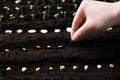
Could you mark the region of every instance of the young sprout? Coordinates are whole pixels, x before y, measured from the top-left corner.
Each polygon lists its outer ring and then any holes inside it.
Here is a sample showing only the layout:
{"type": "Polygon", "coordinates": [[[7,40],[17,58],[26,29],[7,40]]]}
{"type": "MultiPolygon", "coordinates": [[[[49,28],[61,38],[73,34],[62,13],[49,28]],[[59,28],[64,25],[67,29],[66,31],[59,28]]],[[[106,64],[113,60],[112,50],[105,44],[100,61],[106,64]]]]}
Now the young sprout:
{"type": "Polygon", "coordinates": [[[73,12],[72,16],[75,16],[76,12],[73,12]]]}
{"type": "Polygon", "coordinates": [[[61,6],[57,6],[57,9],[60,10],[64,7],[61,6]]]}
{"type": "Polygon", "coordinates": [[[33,22],[35,19],[35,14],[30,14],[31,18],[32,16],[33,22]]]}
{"type": "Polygon", "coordinates": [[[63,4],[65,1],[65,0],[61,0],[63,4]]]}
{"type": "Polygon", "coordinates": [[[46,12],[48,11],[44,11],[42,12],[43,16],[43,21],[44,21],[46,17],[46,12]]]}
{"type": "Polygon", "coordinates": [[[27,1],[28,4],[32,3],[30,2],[32,1],[27,1]]]}
{"type": "Polygon", "coordinates": [[[29,7],[30,10],[33,10],[33,7],[35,6],[31,5],[29,7]]]}
{"type": "Polygon", "coordinates": [[[9,15],[10,19],[15,19],[15,16],[12,14],[9,15]]]}
{"type": "Polygon", "coordinates": [[[79,7],[78,6],[77,4],[73,4],[75,9],[79,7]]]}
{"type": "Polygon", "coordinates": [[[15,3],[18,4],[22,1],[20,0],[15,0],[15,3]]]}
{"type": "Polygon", "coordinates": [[[76,0],[72,0],[73,3],[77,1],[76,0]]]}
{"type": "Polygon", "coordinates": [[[43,7],[49,11],[51,7],[52,6],[48,5],[43,7]]]}
{"type": "Polygon", "coordinates": [[[67,12],[68,11],[61,11],[61,14],[65,15],[64,16],[65,19],[67,12]]]}
{"type": "Polygon", "coordinates": [[[0,23],[1,21],[4,16],[2,15],[0,15],[0,23]]]}
{"type": "Polygon", "coordinates": [[[4,10],[9,11],[10,9],[10,7],[8,6],[4,6],[3,9],[6,9],[4,10]]]}
{"type": "Polygon", "coordinates": [[[24,15],[22,13],[19,17],[23,19],[24,17],[24,15]]]}
{"type": "Polygon", "coordinates": [[[47,9],[47,6],[44,6],[45,9],[47,9]]]}
{"type": "Polygon", "coordinates": [[[66,17],[67,11],[64,11],[63,13],[64,15],[64,19],[66,17]]]}
{"type": "Polygon", "coordinates": [[[58,13],[54,14],[54,16],[57,20],[60,14],[58,13]]]}
{"type": "Polygon", "coordinates": [[[32,10],[33,10],[34,5],[31,5],[31,1],[27,1],[27,2],[29,5],[29,9],[32,10]]]}
{"type": "Polygon", "coordinates": [[[20,8],[19,7],[15,7],[16,10],[18,11],[20,8]]]}
{"type": "Polygon", "coordinates": [[[48,8],[49,11],[51,7],[50,5],[47,6],[48,8]]]}
{"type": "Polygon", "coordinates": [[[3,18],[5,16],[1,15],[0,14],[0,18],[3,18]]]}

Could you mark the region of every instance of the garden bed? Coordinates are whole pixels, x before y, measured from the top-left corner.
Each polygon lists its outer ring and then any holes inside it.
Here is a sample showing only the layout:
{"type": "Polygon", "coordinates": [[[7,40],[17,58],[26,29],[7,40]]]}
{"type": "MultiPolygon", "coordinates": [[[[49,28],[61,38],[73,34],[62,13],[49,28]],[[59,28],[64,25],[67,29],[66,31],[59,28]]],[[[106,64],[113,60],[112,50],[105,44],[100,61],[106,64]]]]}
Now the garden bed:
{"type": "Polygon", "coordinates": [[[79,0],[8,0],[1,0],[0,3],[0,80],[82,80],[119,80],[120,78],[120,68],[119,70],[120,64],[119,63],[120,57],[120,53],[119,55],[120,49],[120,27],[114,27],[111,29],[103,33],[96,33],[96,35],[92,36],[88,36],[82,40],[78,42],[71,42],[70,35],[71,24],[76,11],[81,1],[79,0]]]}

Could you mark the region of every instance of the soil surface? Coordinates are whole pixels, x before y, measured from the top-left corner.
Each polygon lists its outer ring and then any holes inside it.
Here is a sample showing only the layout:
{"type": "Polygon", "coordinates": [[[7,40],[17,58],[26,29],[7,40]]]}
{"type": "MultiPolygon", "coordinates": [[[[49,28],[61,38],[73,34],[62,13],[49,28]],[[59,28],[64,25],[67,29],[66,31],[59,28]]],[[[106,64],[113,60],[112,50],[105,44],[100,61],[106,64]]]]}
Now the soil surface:
{"type": "MultiPolygon", "coordinates": [[[[74,11],[78,8],[74,8],[72,0],[68,0],[64,3],[61,2],[61,0],[31,0],[30,4],[27,3],[27,0],[23,0],[21,3],[17,4],[13,3],[16,1],[12,0],[7,1],[5,0],[1,0],[0,3],[0,15],[6,16],[2,18],[0,24],[0,80],[120,80],[120,66],[119,62],[120,58],[120,27],[113,27],[113,29],[109,31],[107,31],[103,33],[97,33],[96,32],[94,36],[88,36],[80,41],[78,42],[71,42],[70,35],[70,33],[66,31],[66,28],[71,26],[72,21],[73,17],[72,15],[74,11]],[[60,13],[60,10],[55,9],[58,5],[63,7],[63,11],[67,11],[68,14],[67,14],[65,18],[64,15],[60,14],[61,15],[57,18],[53,17],[55,13],[60,13]],[[42,10],[43,11],[47,9],[43,7],[47,5],[47,7],[49,5],[53,8],[46,12],[48,13],[47,14],[45,20],[43,20],[42,10]],[[10,11],[6,12],[7,11],[2,8],[7,5],[11,6],[10,7],[10,11]],[[35,29],[36,33],[31,34],[27,32],[30,29],[35,29]],[[47,29],[49,33],[40,33],[41,28],[42,29],[47,29]],[[9,19],[9,14],[13,14],[15,15],[15,19],[9,19]],[[24,14],[25,18],[22,19],[18,17],[20,14],[24,14]],[[28,69],[26,71],[22,72],[20,68],[25,67],[28,69]],[[21,29],[24,31],[22,33],[18,33],[15,31],[19,29],[21,29]],[[33,10],[29,10],[29,5],[34,5],[33,10]],[[58,29],[62,30],[58,33],[55,33],[53,30],[58,29]],[[40,71],[36,73],[35,69],[40,66],[40,71]],[[34,19],[28,14],[34,13],[35,15],[34,19]],[[8,33],[10,34],[5,33],[6,30],[12,30],[12,33],[8,33]],[[20,8],[19,12],[14,9],[16,6],[20,8]],[[72,69],[75,64],[78,68],[76,70],[72,69]],[[60,70],[60,66],[64,66],[66,68],[62,70],[60,70]],[[88,70],[84,70],[85,65],[88,65],[88,70]],[[100,69],[96,67],[98,64],[102,66],[100,69]],[[53,70],[49,70],[49,66],[54,68],[53,70]],[[112,63],[112,68],[108,66],[112,63]]],[[[77,0],[74,4],[78,4],[79,5],[81,1],[77,0]]]]}

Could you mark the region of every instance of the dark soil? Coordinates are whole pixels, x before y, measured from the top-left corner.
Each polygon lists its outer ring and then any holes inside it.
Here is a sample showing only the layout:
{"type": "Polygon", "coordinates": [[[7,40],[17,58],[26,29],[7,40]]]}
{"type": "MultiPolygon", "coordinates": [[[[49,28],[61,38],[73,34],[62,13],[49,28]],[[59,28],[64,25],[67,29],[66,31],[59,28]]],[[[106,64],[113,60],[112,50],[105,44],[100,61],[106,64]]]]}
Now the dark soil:
{"type": "MultiPolygon", "coordinates": [[[[5,1],[7,0],[1,0],[0,3],[0,15],[4,15],[5,17],[1,20],[0,27],[0,80],[120,80],[120,63],[119,65],[120,57],[120,27],[115,27],[110,31],[109,31],[102,33],[97,33],[96,32],[94,36],[88,36],[80,41],[78,42],[71,42],[70,35],[66,30],[67,27],[70,27],[72,22],[73,16],[69,16],[77,9],[74,9],[73,5],[72,0],[68,0],[64,3],[61,2],[61,0],[43,0],[45,1],[43,4],[42,0],[31,0],[31,4],[34,5],[34,10],[32,11],[28,9],[28,7],[27,0],[23,0],[20,4],[16,4],[15,5],[14,0],[5,1]],[[68,11],[69,14],[65,17],[62,15],[57,19],[53,17],[54,14],[61,11],[55,9],[56,5],[60,5],[65,9],[63,10],[68,11]],[[43,16],[42,17],[41,13],[44,9],[43,7],[48,4],[52,6],[53,7],[48,13],[45,20],[42,20],[43,16]],[[4,5],[10,5],[12,10],[11,10],[7,13],[3,8],[4,5]],[[33,34],[30,34],[26,32],[30,29],[35,29],[37,32],[33,34]],[[8,16],[12,13],[15,14],[16,18],[12,20],[10,20],[8,16]],[[48,33],[44,34],[39,32],[42,29],[47,29],[48,33]],[[30,16],[31,12],[36,14],[34,21],[30,16]],[[13,31],[13,33],[9,34],[5,34],[5,30],[9,30],[9,29],[13,31]],[[18,12],[13,9],[15,6],[19,6],[21,8],[18,12]],[[22,13],[26,16],[25,17],[24,19],[20,19],[18,16],[22,13]],[[23,72],[21,72],[21,67],[27,67],[27,71],[23,72]],[[54,29],[61,29],[61,33],[56,33],[55,34],[54,29]],[[66,66],[65,70],[61,70],[58,68],[62,65],[66,66]],[[38,67],[42,68],[40,72],[36,72],[34,69],[38,67]],[[15,30],[22,29],[23,33],[18,34],[15,30]],[[74,70],[71,68],[75,65],[79,66],[77,70],[74,70]],[[84,70],[84,65],[88,65],[89,67],[87,71],[84,70]],[[103,65],[101,69],[98,69],[96,66],[99,64],[103,65]],[[115,68],[110,68],[108,64],[114,64],[115,68]],[[6,71],[6,67],[11,67],[12,71],[6,71]],[[54,67],[53,71],[48,70],[50,66],[54,67]],[[36,47],[39,44],[40,48],[36,47]]],[[[79,5],[81,1],[77,0],[75,3],[79,5]]]]}

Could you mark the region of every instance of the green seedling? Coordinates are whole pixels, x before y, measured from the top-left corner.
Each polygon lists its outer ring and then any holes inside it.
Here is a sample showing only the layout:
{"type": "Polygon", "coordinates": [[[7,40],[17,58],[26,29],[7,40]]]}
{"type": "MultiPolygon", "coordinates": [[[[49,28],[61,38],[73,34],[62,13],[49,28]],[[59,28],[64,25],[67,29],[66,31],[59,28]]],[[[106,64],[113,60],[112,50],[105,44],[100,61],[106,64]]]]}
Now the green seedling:
{"type": "Polygon", "coordinates": [[[77,4],[73,4],[75,9],[79,7],[78,6],[77,4]]]}
{"type": "Polygon", "coordinates": [[[23,14],[22,13],[19,17],[23,19],[24,18],[25,18],[23,14]]]}
{"type": "Polygon", "coordinates": [[[48,12],[50,10],[51,6],[49,4],[48,7],[48,12]]]}
{"type": "Polygon", "coordinates": [[[60,14],[58,13],[54,14],[54,16],[57,20],[60,14]]]}
{"type": "Polygon", "coordinates": [[[72,16],[74,17],[76,13],[77,12],[73,12],[72,16]]]}
{"type": "Polygon", "coordinates": [[[32,16],[33,22],[35,19],[35,14],[30,14],[31,18],[32,16]]]}
{"type": "Polygon", "coordinates": [[[59,10],[62,10],[64,8],[61,6],[57,6],[58,11],[59,10]]]}
{"type": "Polygon", "coordinates": [[[19,7],[15,7],[16,10],[18,11],[20,8],[19,7]]]}
{"type": "Polygon", "coordinates": [[[10,9],[10,7],[8,6],[4,6],[3,9],[6,9],[4,10],[9,11],[10,9]]]}
{"type": "Polygon", "coordinates": [[[22,1],[20,0],[16,0],[15,3],[18,4],[22,1]]]}
{"type": "Polygon", "coordinates": [[[43,22],[45,20],[47,11],[44,11],[42,12],[43,16],[43,22]]]}
{"type": "Polygon", "coordinates": [[[61,11],[61,15],[62,13],[64,15],[64,19],[65,17],[66,19],[67,11],[61,11]]]}
{"type": "Polygon", "coordinates": [[[64,2],[65,4],[65,0],[61,0],[63,4],[64,2]]]}
{"type": "Polygon", "coordinates": [[[48,10],[49,11],[51,7],[50,5],[46,5],[45,7],[44,5],[44,9],[48,10]]]}
{"type": "Polygon", "coordinates": [[[31,5],[29,7],[30,10],[33,10],[33,7],[35,6],[31,5]]]}
{"type": "Polygon", "coordinates": [[[63,14],[64,14],[64,18],[66,18],[67,12],[68,11],[64,11],[63,14]]]}
{"type": "Polygon", "coordinates": [[[11,19],[15,19],[15,16],[12,14],[10,14],[9,17],[11,19]]]}
{"type": "Polygon", "coordinates": [[[77,1],[76,0],[72,0],[73,3],[77,1]]]}
{"type": "Polygon", "coordinates": [[[27,1],[28,4],[32,3],[30,2],[32,1],[27,1]]]}

